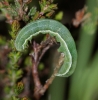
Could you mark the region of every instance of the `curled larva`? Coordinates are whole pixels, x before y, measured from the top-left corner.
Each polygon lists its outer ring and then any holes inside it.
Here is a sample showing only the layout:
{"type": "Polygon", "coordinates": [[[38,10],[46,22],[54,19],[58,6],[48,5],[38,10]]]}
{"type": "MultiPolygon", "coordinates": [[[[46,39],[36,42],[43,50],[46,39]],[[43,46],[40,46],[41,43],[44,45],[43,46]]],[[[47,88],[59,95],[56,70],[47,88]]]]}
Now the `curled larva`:
{"type": "Polygon", "coordinates": [[[54,20],[48,19],[39,19],[41,20],[37,20],[30,23],[20,30],[16,38],[15,42],[15,46],[18,51],[22,51],[27,48],[28,41],[29,41],[35,36],[36,36],[41,33],[44,34],[50,33],[49,34],[51,35],[49,36],[55,37],[56,41],[60,43],[60,47],[59,47],[58,51],[64,54],[64,60],[63,64],[62,64],[60,69],[57,75],[55,76],[61,76],[66,77],[72,74],[73,73],[76,66],[77,60],[77,53],[75,43],[70,33],[66,27],[59,22],[54,20]]]}

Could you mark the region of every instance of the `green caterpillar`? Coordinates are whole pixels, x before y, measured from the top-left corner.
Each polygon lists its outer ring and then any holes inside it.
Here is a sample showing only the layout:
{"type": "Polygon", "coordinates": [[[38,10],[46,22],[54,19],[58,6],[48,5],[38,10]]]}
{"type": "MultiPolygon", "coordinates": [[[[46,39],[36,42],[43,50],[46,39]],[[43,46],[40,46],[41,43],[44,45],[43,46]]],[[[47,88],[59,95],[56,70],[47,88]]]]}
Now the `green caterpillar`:
{"type": "Polygon", "coordinates": [[[31,41],[34,36],[36,36],[41,33],[44,34],[50,33],[49,34],[51,35],[49,36],[55,37],[56,41],[60,43],[60,47],[59,47],[58,51],[64,54],[64,61],[57,75],[55,76],[61,76],[66,77],[72,74],[73,73],[76,66],[77,60],[77,52],[76,48],[75,43],[70,33],[66,27],[59,22],[54,20],[48,19],[39,19],[41,20],[37,20],[32,22],[27,25],[22,29],[19,32],[16,38],[15,42],[15,46],[17,50],[22,52],[23,50],[27,48],[28,42],[29,41],[31,41]]]}

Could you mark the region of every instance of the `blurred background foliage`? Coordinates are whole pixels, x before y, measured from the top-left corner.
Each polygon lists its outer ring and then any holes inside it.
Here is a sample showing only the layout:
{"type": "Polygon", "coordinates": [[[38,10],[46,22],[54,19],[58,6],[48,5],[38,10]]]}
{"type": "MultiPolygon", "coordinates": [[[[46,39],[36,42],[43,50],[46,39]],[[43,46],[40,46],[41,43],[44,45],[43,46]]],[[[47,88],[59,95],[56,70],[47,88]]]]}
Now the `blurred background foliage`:
{"type": "MultiPolygon", "coordinates": [[[[55,0],[54,2],[58,4],[58,8],[54,14],[52,18],[60,21],[69,29],[76,43],[78,54],[78,61],[76,69],[74,73],[74,74],[67,78],[63,78],[57,77],[55,79],[51,85],[49,89],[44,95],[41,99],[42,100],[98,100],[98,0],[55,0]],[[78,18],[76,14],[81,8],[83,12],[82,16],[81,14],[78,14],[78,18]],[[79,24],[77,26],[77,22],[74,26],[73,22],[74,23],[73,19],[76,18],[76,22],[78,21],[79,24]]],[[[0,100],[8,100],[4,98],[6,94],[5,91],[8,91],[8,88],[4,88],[6,87],[6,82],[9,83],[9,81],[7,77],[7,72],[6,72],[9,60],[8,55],[10,51],[9,44],[9,42],[8,42],[11,38],[9,34],[10,27],[9,26],[5,21],[6,21],[5,17],[3,15],[0,10],[0,100]]],[[[43,83],[44,83],[48,76],[47,74],[48,72],[49,75],[49,68],[47,73],[47,69],[46,67],[46,70],[43,63],[41,63],[39,67],[40,72],[39,73],[41,77],[40,77],[43,83]],[[44,76],[45,74],[43,73],[46,73],[46,76],[44,76]]],[[[30,7],[35,6],[37,6],[39,10],[38,0],[33,0],[33,2],[29,5],[30,7]]],[[[29,56],[28,58],[27,56],[24,66],[25,66],[29,63],[31,65],[29,56]]],[[[48,52],[45,55],[44,59],[43,57],[44,62],[47,62],[47,60],[44,60],[47,58],[48,52]]],[[[52,56],[54,52],[54,51],[52,49],[51,54],[52,56]]],[[[26,68],[25,73],[29,71],[26,68]]],[[[7,1],[11,2],[14,0],[9,0],[7,1]]],[[[22,74],[27,77],[28,77],[28,75],[22,74]]],[[[48,62],[49,63],[50,59],[48,62]]]]}

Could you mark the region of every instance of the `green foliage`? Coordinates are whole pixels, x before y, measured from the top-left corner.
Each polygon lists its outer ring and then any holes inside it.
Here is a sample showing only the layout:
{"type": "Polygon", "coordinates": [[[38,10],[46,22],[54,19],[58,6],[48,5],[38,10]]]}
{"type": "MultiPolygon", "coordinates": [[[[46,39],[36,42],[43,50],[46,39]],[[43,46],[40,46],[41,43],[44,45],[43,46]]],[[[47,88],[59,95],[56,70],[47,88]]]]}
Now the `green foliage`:
{"type": "Polygon", "coordinates": [[[61,20],[63,16],[63,12],[61,10],[55,17],[56,20],[61,20]]]}
{"type": "Polygon", "coordinates": [[[45,13],[49,13],[54,10],[57,9],[57,5],[56,4],[52,4],[48,1],[44,0],[41,0],[39,3],[41,10],[41,12],[45,14],[45,13]]]}
{"type": "Polygon", "coordinates": [[[43,63],[40,63],[38,67],[38,68],[40,71],[44,69],[45,67],[43,63]]]}
{"type": "Polygon", "coordinates": [[[21,55],[20,52],[11,52],[9,55],[9,57],[11,61],[10,65],[11,64],[13,66],[17,63],[21,55]]]}
{"type": "Polygon", "coordinates": [[[34,16],[37,10],[37,8],[36,7],[32,7],[29,12],[28,15],[30,16],[34,16]]]}
{"type": "Polygon", "coordinates": [[[30,57],[26,57],[25,62],[24,60],[24,65],[27,66],[32,66],[32,62],[30,57]]]}
{"type": "MultiPolygon", "coordinates": [[[[25,1],[19,0],[15,0],[10,3],[8,0],[3,0],[1,1],[0,2],[0,9],[7,19],[7,23],[9,23],[11,27],[11,31],[9,33],[12,39],[8,43],[11,49],[11,51],[8,56],[9,57],[9,61],[7,69],[8,74],[7,77],[9,78],[10,82],[10,84],[5,87],[5,92],[6,94],[5,99],[10,100],[29,100],[29,99],[25,97],[24,98],[20,98],[19,99],[18,94],[19,96],[24,89],[24,86],[22,82],[18,82],[17,84],[17,82],[22,76],[23,72],[22,67],[19,65],[21,61],[22,60],[24,59],[20,57],[23,56],[21,55],[23,54],[17,51],[16,50],[14,45],[14,41],[18,32],[22,27],[21,26],[21,21],[25,22],[26,23],[30,21],[35,20],[40,18],[44,18],[45,16],[49,17],[53,14],[55,9],[57,9],[57,5],[52,3],[54,1],[50,0],[52,1],[44,0],[42,0],[39,2],[41,11],[37,11],[37,7],[34,6],[30,8],[28,8],[28,4],[32,1],[31,0],[25,1]]],[[[25,66],[32,66],[31,62],[29,57],[26,57],[24,63],[25,66]],[[29,62],[29,65],[28,63],[29,62]]],[[[0,37],[0,44],[5,44],[6,40],[6,39],[0,37]]],[[[43,69],[43,66],[42,63],[40,69],[43,69]]]]}
{"type": "Polygon", "coordinates": [[[2,36],[0,36],[0,45],[5,45],[6,43],[6,38],[2,36]]]}

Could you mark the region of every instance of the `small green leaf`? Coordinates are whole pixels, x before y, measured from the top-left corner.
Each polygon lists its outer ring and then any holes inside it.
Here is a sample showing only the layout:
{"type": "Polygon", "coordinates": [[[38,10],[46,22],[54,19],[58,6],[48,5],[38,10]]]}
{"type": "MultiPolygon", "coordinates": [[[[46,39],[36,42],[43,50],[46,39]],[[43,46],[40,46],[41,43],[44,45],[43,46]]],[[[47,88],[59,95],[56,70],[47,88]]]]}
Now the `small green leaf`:
{"type": "Polygon", "coordinates": [[[56,20],[61,20],[63,16],[63,12],[61,10],[55,17],[56,20]]]}
{"type": "Polygon", "coordinates": [[[38,67],[40,69],[38,70],[43,70],[45,66],[44,65],[43,63],[40,63],[38,67]]]}
{"type": "Polygon", "coordinates": [[[0,37],[0,45],[5,45],[6,43],[6,38],[1,36],[0,37]]]}
{"type": "Polygon", "coordinates": [[[29,12],[28,15],[31,16],[35,15],[37,7],[36,9],[36,7],[32,7],[29,12]]]}
{"type": "Polygon", "coordinates": [[[19,59],[21,55],[21,53],[19,52],[12,52],[9,54],[9,58],[12,60],[12,64],[18,63],[17,62],[19,59]]]}
{"type": "Polygon", "coordinates": [[[30,57],[27,57],[25,60],[24,64],[26,65],[24,66],[32,66],[32,62],[30,57]]]}
{"type": "Polygon", "coordinates": [[[51,9],[57,9],[57,4],[52,4],[48,7],[51,9]]]}
{"type": "Polygon", "coordinates": [[[12,67],[13,70],[18,70],[19,68],[20,67],[16,64],[12,63],[13,64],[12,67]]]}
{"type": "Polygon", "coordinates": [[[31,18],[34,20],[36,20],[37,19],[39,15],[39,11],[37,11],[34,16],[34,17],[31,18]]]}
{"type": "Polygon", "coordinates": [[[53,16],[54,10],[53,10],[45,15],[48,17],[51,17],[52,14],[53,16]]]}
{"type": "Polygon", "coordinates": [[[20,1],[15,0],[15,4],[16,8],[20,8],[21,6],[19,2],[20,1]]]}
{"type": "Polygon", "coordinates": [[[21,78],[23,73],[23,71],[21,69],[16,72],[17,79],[21,78]]]}

